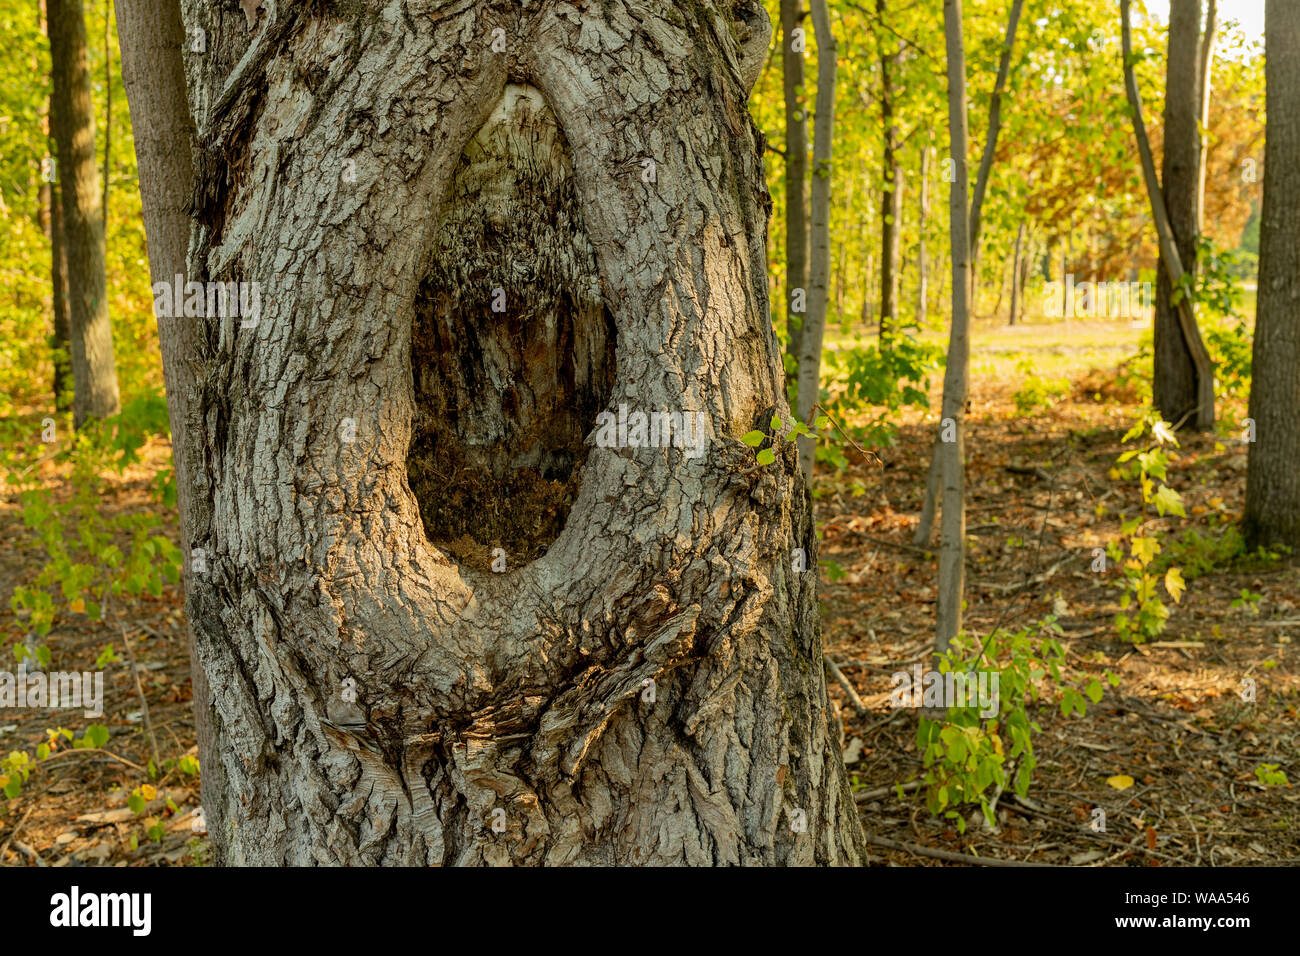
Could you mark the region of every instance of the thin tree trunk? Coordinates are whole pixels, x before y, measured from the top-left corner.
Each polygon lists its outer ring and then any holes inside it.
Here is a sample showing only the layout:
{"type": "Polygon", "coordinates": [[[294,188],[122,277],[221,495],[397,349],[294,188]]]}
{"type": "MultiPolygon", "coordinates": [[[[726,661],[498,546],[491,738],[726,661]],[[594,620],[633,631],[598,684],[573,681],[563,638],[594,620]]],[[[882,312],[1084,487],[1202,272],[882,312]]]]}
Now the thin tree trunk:
{"type": "Polygon", "coordinates": [[[771,38],[761,4],[696,3],[690,15],[622,0],[588,6],[457,3],[435,20],[374,0],[346,5],[263,4],[250,29],[238,8],[184,0],[185,22],[207,25],[208,54],[185,61],[199,126],[190,275],[197,281],[257,281],[263,289],[257,322],[206,320],[191,415],[193,543],[209,556],[186,604],[212,694],[228,796],[206,810],[217,861],[235,864],[860,864],[866,856],[862,831],[833,734],[817,617],[815,528],[797,456],[787,443],[765,467],[739,439],[757,421],[791,415],[767,298],[763,154],[745,103],[771,38]],[[635,424],[611,436],[619,409],[702,416],[687,447],[653,447],[635,424]],[[243,180],[231,185],[228,157],[240,157],[243,180]],[[397,103],[410,122],[386,122],[397,103]]]}
{"type": "Polygon", "coordinates": [[[1062,289],[1062,315],[1067,325],[1072,321],[1075,305],[1071,291],[1072,285],[1070,277],[1070,259],[1073,237],[1073,222],[1071,218],[1066,236],[1062,237],[1060,271],[1060,281],[1062,289]]]}
{"type": "MultiPolygon", "coordinates": [[[[1164,203],[1180,262],[1190,285],[1196,274],[1200,139],[1196,123],[1200,114],[1198,46],[1201,24],[1201,0],[1171,0],[1168,38],[1161,183],[1164,203]]],[[[1153,403],[1169,422],[1178,423],[1195,415],[1198,402],[1198,374],[1189,343],[1185,340],[1178,318],[1174,287],[1170,282],[1167,268],[1162,263],[1158,275],[1154,332],[1153,403]]]]}
{"type": "Polygon", "coordinates": [[[1253,347],[1253,379],[1248,409],[1256,437],[1249,450],[1243,527],[1249,548],[1281,545],[1300,550],[1300,430],[1294,416],[1300,405],[1300,176],[1295,160],[1300,154],[1300,6],[1281,0],[1267,0],[1265,14],[1266,135],[1256,324],[1253,347]]]}
{"type": "Polygon", "coordinates": [[[875,287],[875,256],[869,254],[866,258],[864,273],[863,300],[861,317],[865,328],[875,313],[875,304],[871,299],[871,295],[875,287]]]}
{"type": "Polygon", "coordinates": [[[990,101],[989,120],[984,149],[974,189],[970,214],[970,248],[973,261],[978,261],[980,235],[982,223],[982,208],[996,150],[996,145],[1001,127],[1001,102],[1006,88],[1014,42],[1024,0],[1013,0],[1008,18],[1005,37],[1000,56],[998,70],[990,101]]]}
{"type": "Polygon", "coordinates": [[[1012,279],[1010,311],[1008,325],[1015,326],[1022,293],[1022,252],[1025,229],[1025,223],[1023,219],[1019,225],[1012,260],[1012,279]]]}
{"type": "Polygon", "coordinates": [[[971,289],[968,204],[966,80],[961,0],[944,0],[945,41],[947,56],[949,130],[955,177],[950,186],[949,207],[952,266],[952,320],[944,383],[942,417],[951,422],[951,434],[940,428],[942,494],[942,512],[935,653],[943,654],[961,628],[964,579],[965,510],[964,505],[964,423],[969,361],[968,314],[967,292],[971,289]]]}
{"type": "MultiPolygon", "coordinates": [[[[194,190],[195,170],[191,152],[195,129],[189,110],[182,50],[186,37],[177,0],[115,0],[123,81],[131,114],[152,283],[172,288],[178,276],[186,275],[191,223],[187,207],[194,190]]],[[[193,594],[196,573],[206,573],[207,555],[192,548],[194,522],[192,487],[201,447],[191,439],[192,394],[197,380],[195,371],[204,355],[205,342],[199,320],[180,317],[157,317],[177,489],[185,590],[193,594]]],[[[191,629],[187,627],[203,805],[216,808],[226,801],[225,777],[211,710],[211,695],[205,672],[198,661],[191,629]]]]}
{"type": "MultiPolygon", "coordinates": [[[[1175,425],[1187,414],[1195,428],[1208,431],[1214,424],[1213,364],[1200,336],[1190,297],[1182,296],[1174,309],[1178,327],[1161,332],[1161,288],[1166,310],[1171,306],[1169,291],[1183,282],[1182,254],[1165,205],[1165,196],[1170,184],[1163,189],[1157,176],[1141,108],[1141,101],[1132,65],[1131,0],[1121,0],[1122,34],[1125,81],[1144,178],[1160,243],[1161,257],[1157,296],[1155,343],[1155,401],[1158,409],[1175,425]],[[1193,368],[1194,389],[1188,410],[1183,386],[1172,380],[1181,365],[1176,346],[1187,349],[1193,368]]],[[[1172,145],[1169,118],[1170,100],[1177,102],[1184,98],[1174,93],[1184,70],[1175,61],[1168,66],[1172,93],[1166,99],[1166,133],[1165,156],[1166,178],[1177,161],[1183,172],[1179,177],[1179,188],[1194,198],[1196,183],[1191,166],[1196,160],[1195,155],[1184,162],[1173,159],[1179,138],[1186,143],[1186,136],[1175,136],[1172,145]]],[[[1175,42],[1173,18],[1176,12],[1180,21],[1191,19],[1199,23],[1199,16],[1188,17],[1187,4],[1198,5],[1196,0],[1172,0],[1170,55],[1185,48],[1186,42],[1175,42]]],[[[1187,32],[1186,24],[1179,22],[1178,31],[1180,36],[1187,32]]],[[[1195,66],[1195,46],[1193,42],[1192,70],[1195,66]]],[[[1194,220],[1194,215],[1183,224],[1190,227],[1194,220]]]]}
{"type": "Polygon", "coordinates": [[[107,231],[109,219],[109,196],[111,177],[112,107],[112,85],[111,24],[111,0],[105,0],[104,21],[104,77],[106,104],[105,113],[104,140],[102,217],[104,222],[105,242],[107,250],[107,231]]]}
{"type": "MultiPolygon", "coordinates": [[[[1007,276],[1008,266],[1014,266],[1013,260],[1004,260],[1003,267],[999,275],[998,290],[998,296],[991,314],[994,318],[1000,314],[1002,304],[1005,297],[1007,285],[1007,276]]],[[[975,287],[978,288],[978,282],[975,287]]]]}
{"type": "MultiPolygon", "coordinates": [[[[52,336],[50,340],[53,374],[51,383],[55,409],[60,412],[67,412],[72,406],[74,387],[71,366],[65,252],[56,161],[52,169],[42,171],[39,200],[41,227],[51,246],[52,336]]],[[[51,157],[58,152],[51,135],[53,96],[42,105],[41,128],[51,157]]],[[[46,32],[46,0],[38,0],[38,30],[46,32]]]]}
{"type": "Polygon", "coordinates": [[[118,413],[120,405],[105,280],[104,224],[94,144],[94,115],[89,72],[86,30],[81,0],[62,0],[50,9],[47,22],[51,49],[53,84],[53,125],[57,145],[64,245],[66,252],[72,370],[75,384],[74,423],[78,427],[90,418],[103,418],[118,413]]]}
{"type": "Polygon", "coordinates": [[[895,117],[893,90],[893,71],[901,61],[901,42],[896,52],[884,53],[884,39],[880,34],[884,27],[886,0],[876,0],[877,42],[880,49],[882,152],[881,228],[880,321],[879,333],[882,340],[892,331],[898,320],[898,297],[901,244],[902,195],[898,137],[899,133],[895,117]]]}
{"type": "Polygon", "coordinates": [[[838,245],[835,287],[835,313],[837,320],[841,320],[843,316],[846,262],[846,243],[841,240],[838,245]]]}
{"type": "MultiPolygon", "coordinates": [[[[835,310],[837,321],[843,321],[844,315],[844,301],[846,292],[847,276],[847,253],[846,242],[840,241],[838,245],[835,290],[835,310]]],[[[846,179],[847,186],[842,207],[845,222],[851,221],[853,198],[853,179],[846,179]]]]}
{"type": "Polygon", "coordinates": [[[915,323],[918,328],[923,327],[927,314],[927,300],[928,268],[926,238],[926,232],[930,201],[929,190],[930,159],[933,148],[927,145],[921,149],[921,162],[918,219],[918,237],[917,260],[918,280],[915,319],[915,323]]]}
{"type": "MultiPolygon", "coordinates": [[[[829,221],[831,206],[832,157],[837,69],[837,43],[831,29],[826,0],[811,0],[810,8],[818,47],[818,69],[810,214],[811,225],[810,236],[811,243],[809,311],[802,343],[798,383],[798,415],[802,421],[810,423],[819,397],[821,356],[828,302],[830,267],[829,221]]],[[[815,440],[805,437],[798,440],[800,464],[806,486],[811,487],[815,460],[815,440]]]]}
{"type": "Polygon", "coordinates": [[[1199,112],[1198,145],[1199,151],[1197,168],[1198,178],[1196,205],[1196,232],[1199,237],[1203,230],[1205,185],[1209,142],[1208,137],[1212,91],[1213,52],[1217,25],[1217,0],[1208,0],[1204,31],[1201,38],[1198,72],[1199,86],[1198,94],[1199,112]]]}
{"type": "MultiPolygon", "coordinates": [[[[978,240],[983,199],[996,149],[996,143],[1001,126],[1000,117],[1001,100],[1006,84],[1018,21],[1024,0],[1013,0],[990,104],[989,124],[970,213],[969,253],[973,260],[964,264],[963,273],[972,283],[963,298],[965,308],[972,312],[976,294],[975,279],[976,269],[972,263],[978,263],[978,240]]],[[[941,435],[936,434],[917,530],[914,535],[914,541],[918,546],[928,542],[931,536],[933,522],[940,486],[943,453],[941,435]]],[[[953,256],[952,275],[957,275],[959,267],[953,256]]],[[[948,407],[946,374],[943,407],[948,407]]],[[[962,80],[965,89],[964,72],[962,80]]],[[[948,12],[945,5],[945,18],[948,12]]]]}
{"type": "Polygon", "coordinates": [[[800,25],[803,16],[801,0],[780,0],[782,35],[783,89],[785,113],[786,264],[785,306],[787,318],[787,353],[797,360],[801,354],[801,334],[806,315],[809,280],[809,240],[807,180],[808,176],[808,128],[806,111],[801,101],[805,83],[804,59],[806,48],[806,37],[800,25]]]}
{"type": "Polygon", "coordinates": [[[52,349],[53,371],[52,387],[56,409],[62,413],[72,408],[75,392],[75,384],[72,370],[66,247],[61,200],[61,186],[56,182],[50,184],[49,198],[50,202],[51,271],[53,321],[52,349]]]}

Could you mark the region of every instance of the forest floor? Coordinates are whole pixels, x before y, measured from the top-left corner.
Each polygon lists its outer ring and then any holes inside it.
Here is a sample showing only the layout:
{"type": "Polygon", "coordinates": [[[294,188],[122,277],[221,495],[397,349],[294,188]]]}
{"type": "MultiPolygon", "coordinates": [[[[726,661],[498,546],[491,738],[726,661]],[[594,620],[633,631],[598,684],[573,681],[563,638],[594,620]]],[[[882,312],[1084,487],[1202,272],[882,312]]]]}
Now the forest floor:
{"type": "MultiPolygon", "coordinates": [[[[949,819],[931,816],[917,784],[922,774],[914,710],[891,707],[892,673],[926,662],[934,627],[937,543],[912,545],[936,415],[905,415],[895,448],[879,449],[884,465],[859,464],[819,479],[824,644],[828,656],[852,686],[860,708],[831,676],[827,682],[843,723],[845,754],[875,861],[907,865],[1020,862],[1054,865],[1300,864],[1300,795],[1292,783],[1263,783],[1256,769],[1274,763],[1294,780],[1300,772],[1300,671],[1290,650],[1300,627],[1300,568],[1293,562],[1247,560],[1220,553],[1243,503],[1246,445],[1231,438],[1184,436],[1168,477],[1187,502],[1187,519],[1163,519],[1167,548],[1176,550],[1189,585],[1158,639],[1142,644],[1122,643],[1114,627],[1120,571],[1093,572],[1094,550],[1119,536],[1120,515],[1139,511],[1136,484],[1111,477],[1123,435],[1141,411],[1138,394],[1114,369],[1135,350],[1136,332],[1122,325],[1076,323],[1071,327],[981,328],[974,338],[967,444],[968,558],[966,628],[983,636],[993,627],[1032,628],[1048,614],[1057,616],[1070,669],[1077,674],[1113,673],[1121,679],[1081,716],[1063,717],[1051,683],[1030,714],[1043,728],[1033,739],[1038,766],[1026,798],[1002,793],[991,829],[967,806],[964,833],[949,819]],[[1247,678],[1257,687],[1253,703],[1242,699],[1247,678]],[[1098,807],[1105,812],[1105,832],[1092,829],[1098,807]]],[[[112,737],[102,747],[73,749],[65,742],[31,772],[19,797],[0,801],[0,865],[194,865],[204,863],[206,844],[193,832],[199,785],[176,761],[195,754],[185,619],[178,587],[118,607],[113,629],[79,615],[59,616],[49,637],[54,670],[92,670],[103,645],[113,643],[123,661],[106,667],[103,718],[84,719],[80,711],[0,708],[0,759],[13,750],[33,754],[51,729],[106,724],[112,737]],[[155,741],[162,772],[150,777],[155,741]]],[[[44,560],[12,499],[0,499],[0,597],[31,580],[44,560]]],[[[147,510],[152,477],[170,456],[166,443],[156,443],[103,494],[109,509],[147,510]]],[[[5,612],[4,645],[27,636],[19,620],[5,612]]],[[[1245,415],[1239,404],[1225,403],[1222,418],[1245,415]]]]}
{"type": "MultiPolygon", "coordinates": [[[[927,662],[934,631],[939,523],[925,548],[913,545],[935,424],[912,418],[879,465],[858,464],[821,489],[822,562],[834,562],[842,579],[821,581],[825,651],[855,690],[860,711],[835,679],[827,678],[844,720],[845,753],[873,854],[901,865],[1019,861],[1063,865],[1300,865],[1300,797],[1293,784],[1263,783],[1256,768],[1273,763],[1293,781],[1300,766],[1300,679],[1292,644],[1300,629],[1300,566],[1233,556],[1227,542],[1243,505],[1247,445],[1232,437],[1182,435],[1168,481],[1183,496],[1188,516],[1158,521],[1189,585],[1157,639],[1140,644],[1121,641],[1114,625],[1123,573],[1109,561],[1107,571],[1094,571],[1095,550],[1120,536],[1121,516],[1140,512],[1137,483],[1111,477],[1123,436],[1141,412],[1135,389],[1114,372],[1118,359],[1133,354],[1136,336],[1122,325],[1074,326],[983,329],[974,336],[967,436],[967,605],[962,625],[982,638],[996,626],[1018,631],[1055,614],[1070,667],[1076,674],[1120,677],[1085,714],[1062,717],[1059,696],[1048,691],[1029,713],[1043,728],[1033,739],[1038,765],[1026,797],[1004,792],[996,805],[994,829],[967,806],[964,834],[949,818],[931,816],[918,789],[899,795],[888,784],[922,780],[915,710],[891,707],[892,674],[927,662]],[[1059,375],[1069,387],[1052,405],[1024,410],[1014,396],[1037,393],[1059,375]],[[1253,681],[1255,701],[1242,697],[1253,681]]],[[[1240,401],[1222,403],[1219,417],[1238,422],[1246,413],[1240,401]]]]}

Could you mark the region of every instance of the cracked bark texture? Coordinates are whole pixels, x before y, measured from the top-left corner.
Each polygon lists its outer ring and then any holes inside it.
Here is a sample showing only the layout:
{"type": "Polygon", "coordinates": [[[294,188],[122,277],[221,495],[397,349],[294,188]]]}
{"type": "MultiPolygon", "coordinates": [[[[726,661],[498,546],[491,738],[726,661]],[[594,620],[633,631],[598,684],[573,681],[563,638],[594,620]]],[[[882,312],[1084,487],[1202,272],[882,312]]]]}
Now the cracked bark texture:
{"type": "MultiPolygon", "coordinates": [[[[188,599],[198,655],[209,678],[227,785],[222,802],[206,808],[218,861],[231,864],[857,864],[866,858],[861,830],[831,730],[816,603],[816,544],[808,499],[792,449],[761,470],[739,438],[765,407],[787,414],[779,356],[768,313],[764,252],[767,215],[760,138],[744,108],[771,32],[757,3],[380,2],[264,4],[250,26],[236,7],[185,0],[185,28],[206,31],[207,53],[186,55],[199,147],[189,279],[259,282],[263,310],[252,328],[233,318],[207,320],[190,423],[196,545],[210,556],[188,599]],[[428,540],[406,470],[418,404],[411,332],[460,159],[509,90],[545,101],[567,145],[574,197],[594,258],[598,300],[610,312],[617,339],[608,407],[705,413],[707,454],[690,460],[677,448],[596,448],[589,429],[571,511],[544,555],[498,575],[460,564],[428,540]],[[812,572],[792,570],[798,547],[812,572]]],[[[462,283],[470,298],[506,283],[487,273],[462,283]]]]}

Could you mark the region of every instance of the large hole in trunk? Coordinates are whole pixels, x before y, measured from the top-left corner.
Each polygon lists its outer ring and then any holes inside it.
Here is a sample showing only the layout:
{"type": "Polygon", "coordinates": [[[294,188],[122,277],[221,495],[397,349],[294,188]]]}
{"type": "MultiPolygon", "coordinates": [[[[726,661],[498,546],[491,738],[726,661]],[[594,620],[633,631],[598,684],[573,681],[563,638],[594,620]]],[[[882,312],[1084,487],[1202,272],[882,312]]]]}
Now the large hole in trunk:
{"type": "Polygon", "coordinates": [[[615,327],[601,294],[594,255],[578,206],[568,147],[551,111],[536,88],[513,85],[460,158],[417,297],[412,342],[416,411],[408,460],[408,478],[430,540],[461,563],[480,570],[492,568],[495,548],[502,548],[510,571],[543,554],[561,531],[576,493],[587,449],[582,441],[609,400],[615,369],[615,327]]]}

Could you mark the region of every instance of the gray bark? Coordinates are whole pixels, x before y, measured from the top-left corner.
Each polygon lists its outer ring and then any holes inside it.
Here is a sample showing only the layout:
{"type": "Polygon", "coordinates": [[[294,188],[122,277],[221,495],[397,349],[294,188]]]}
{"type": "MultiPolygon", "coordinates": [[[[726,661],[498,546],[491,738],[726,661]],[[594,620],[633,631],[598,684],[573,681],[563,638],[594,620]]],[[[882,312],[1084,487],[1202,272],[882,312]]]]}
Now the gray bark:
{"type": "Polygon", "coordinates": [[[816,608],[816,538],[796,457],[789,446],[764,469],[738,437],[770,408],[787,416],[780,352],[769,318],[763,236],[767,212],[759,138],[744,107],[771,34],[758,4],[697,4],[658,13],[621,1],[508,9],[477,3],[351,3],[346,9],[268,3],[247,26],[242,14],[185,0],[186,27],[207,30],[209,54],[186,60],[200,143],[190,274],[261,283],[263,310],[255,326],[208,319],[190,425],[195,541],[210,554],[188,601],[200,661],[209,678],[228,796],[207,810],[217,858],[230,864],[859,864],[866,853],[847,778],[833,740],[816,608]],[[578,369],[598,370],[610,358],[587,318],[604,309],[616,335],[608,392],[597,373],[581,379],[615,412],[619,406],[704,414],[705,451],[596,445],[590,420],[572,502],[556,538],[522,521],[504,573],[484,572],[431,541],[408,470],[414,463],[451,476],[546,450],[517,431],[548,407],[542,385],[569,401],[581,393],[578,369]],[[479,318],[480,350],[457,357],[483,404],[454,420],[439,419],[412,330],[434,330],[457,308],[479,318]],[[532,308],[569,321],[576,338],[527,348],[532,308]],[[483,246],[461,260],[449,224],[471,225],[469,208],[490,216],[483,246]],[[432,422],[439,442],[421,453],[411,439],[432,422]],[[557,377],[518,378],[531,358],[557,377]],[[795,572],[791,552],[804,548],[808,572],[795,572]]]}
{"type": "Polygon", "coordinates": [[[107,305],[105,270],[104,224],[94,143],[94,114],[91,93],[86,31],[81,0],[64,0],[51,6],[47,20],[51,51],[53,84],[52,121],[57,148],[67,285],[71,363],[75,386],[73,408],[75,425],[79,426],[89,418],[109,417],[120,410],[111,326],[107,305]]]}
{"type": "Polygon", "coordinates": [[[1300,406],[1300,181],[1295,158],[1300,155],[1300,9],[1294,4],[1268,0],[1265,9],[1266,134],[1257,307],[1249,414],[1255,425],[1255,442],[1249,448],[1244,524],[1248,546],[1282,545],[1300,549],[1300,430],[1295,423],[1295,409],[1300,406]]]}
{"type": "MultiPolygon", "coordinates": [[[[829,223],[831,203],[832,157],[837,67],[837,43],[830,26],[829,14],[825,0],[812,0],[810,8],[818,46],[818,70],[810,211],[810,274],[809,309],[802,336],[798,380],[798,416],[803,422],[811,424],[815,407],[819,399],[821,357],[829,299],[830,257],[829,223]]],[[[799,460],[805,484],[811,486],[815,460],[815,440],[809,437],[798,439],[799,460]]]]}

